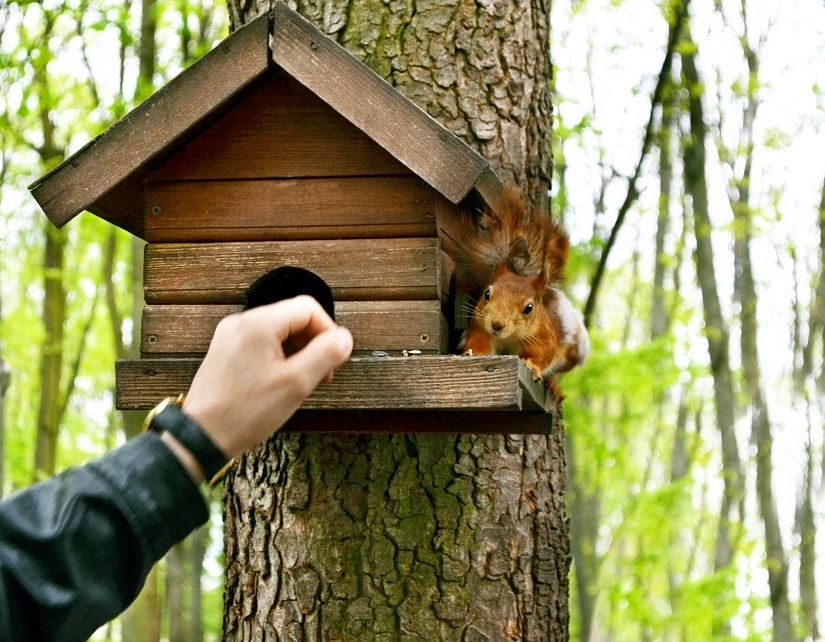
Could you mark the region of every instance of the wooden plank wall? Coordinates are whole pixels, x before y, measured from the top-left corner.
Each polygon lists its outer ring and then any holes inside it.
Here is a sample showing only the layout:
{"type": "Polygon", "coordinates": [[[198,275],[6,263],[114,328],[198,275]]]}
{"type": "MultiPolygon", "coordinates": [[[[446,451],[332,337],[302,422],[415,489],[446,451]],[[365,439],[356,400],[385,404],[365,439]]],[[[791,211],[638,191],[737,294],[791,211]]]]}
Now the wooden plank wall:
{"type": "Polygon", "coordinates": [[[435,235],[434,191],[413,175],[385,176],[380,180],[370,177],[323,177],[258,180],[246,179],[211,181],[182,181],[151,183],[146,188],[147,236],[151,243],[187,240],[220,241],[226,240],[343,239],[389,237],[430,237],[435,235]]]}
{"type": "MultiPolygon", "coordinates": [[[[335,304],[336,320],[351,330],[355,340],[354,355],[367,355],[380,351],[395,354],[417,350],[424,354],[437,354],[443,350],[437,341],[446,334],[441,327],[443,319],[437,301],[340,301],[335,304]]],[[[217,325],[223,317],[241,310],[241,305],[151,305],[144,308],[142,323],[141,355],[145,358],[156,358],[176,356],[196,356],[205,354],[217,325]]]]}
{"type": "Polygon", "coordinates": [[[344,238],[436,236],[435,205],[439,195],[363,133],[289,76],[275,71],[257,83],[246,98],[196,138],[170,156],[149,175],[145,193],[146,238],[148,242],[344,238]]]}
{"type": "Polygon", "coordinates": [[[442,307],[440,278],[444,257],[439,248],[436,211],[445,199],[335,111],[284,72],[276,70],[259,80],[239,103],[149,172],[143,202],[146,238],[144,289],[147,304],[143,319],[141,357],[202,356],[220,319],[242,308],[248,286],[264,273],[282,265],[300,266],[318,274],[334,291],[337,320],[354,331],[356,355],[369,355],[375,350],[400,355],[404,350],[433,355],[447,352],[447,329],[442,307]]]}
{"type": "Polygon", "coordinates": [[[312,271],[326,281],[337,300],[433,300],[438,298],[438,240],[433,238],[407,239],[355,239],[320,241],[285,241],[166,244],[151,244],[146,246],[144,287],[146,303],[242,303],[249,286],[259,277],[270,270],[283,265],[299,266],[312,271]]]}

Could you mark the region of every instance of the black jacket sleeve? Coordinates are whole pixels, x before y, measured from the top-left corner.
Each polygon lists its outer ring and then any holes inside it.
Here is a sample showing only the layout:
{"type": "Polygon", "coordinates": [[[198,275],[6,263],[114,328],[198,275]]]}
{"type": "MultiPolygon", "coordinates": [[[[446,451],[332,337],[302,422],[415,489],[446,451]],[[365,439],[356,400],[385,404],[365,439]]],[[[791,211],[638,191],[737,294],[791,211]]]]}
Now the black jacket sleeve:
{"type": "Polygon", "coordinates": [[[51,641],[86,640],[97,628],[124,610],[138,594],[152,565],[174,544],[209,518],[202,494],[172,452],[155,433],[144,433],[98,460],[31,487],[0,502],[0,638],[1,642],[47,640],[51,641]]]}

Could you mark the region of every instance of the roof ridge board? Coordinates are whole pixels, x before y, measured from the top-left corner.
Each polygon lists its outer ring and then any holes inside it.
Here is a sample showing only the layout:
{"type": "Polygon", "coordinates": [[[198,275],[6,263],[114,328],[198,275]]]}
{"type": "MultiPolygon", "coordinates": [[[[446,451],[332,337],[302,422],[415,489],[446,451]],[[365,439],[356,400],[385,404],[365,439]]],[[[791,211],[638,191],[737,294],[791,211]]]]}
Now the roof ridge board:
{"type": "Polygon", "coordinates": [[[487,160],[334,40],[297,13],[282,3],[276,3],[270,12],[273,18],[270,45],[273,61],[354,125],[368,135],[393,156],[455,204],[463,200],[479,180],[490,172],[490,166],[487,160]],[[348,85],[333,82],[345,77],[348,85]]]}
{"type": "Polygon", "coordinates": [[[499,192],[500,181],[486,159],[329,37],[284,4],[277,2],[272,9],[235,31],[215,48],[61,163],[28,187],[50,220],[59,227],[104,198],[187,135],[200,122],[214,114],[275,65],[291,75],[454,204],[476,193],[489,204],[488,191],[491,184],[499,192]],[[317,69],[319,55],[357,86],[350,104],[329,80],[328,68],[317,69]],[[364,98],[379,110],[377,115],[364,108],[364,98]]]}

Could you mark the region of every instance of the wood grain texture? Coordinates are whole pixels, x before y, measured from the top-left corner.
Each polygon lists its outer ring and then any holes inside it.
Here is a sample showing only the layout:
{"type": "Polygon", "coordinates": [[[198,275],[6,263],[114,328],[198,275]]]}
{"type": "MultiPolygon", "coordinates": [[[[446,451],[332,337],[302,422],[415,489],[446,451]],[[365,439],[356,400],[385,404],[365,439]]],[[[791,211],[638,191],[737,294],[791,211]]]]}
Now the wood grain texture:
{"type": "MultiPolygon", "coordinates": [[[[265,15],[237,31],[200,60],[82,149],[30,187],[33,195],[53,224],[62,226],[82,210],[102,197],[169,148],[196,125],[213,115],[244,87],[268,70],[268,21],[265,15]]],[[[112,212],[103,217],[117,219],[117,212],[112,212]]]]}
{"type": "MultiPolygon", "coordinates": [[[[336,322],[350,329],[354,338],[354,354],[361,354],[379,350],[397,354],[404,350],[420,350],[425,354],[438,354],[440,347],[442,323],[439,301],[345,301],[335,303],[336,322]]],[[[216,326],[223,317],[243,310],[241,305],[154,305],[144,307],[142,322],[141,354],[147,357],[159,357],[173,355],[202,355],[206,353],[216,326]]]]}
{"type": "MultiPolygon", "coordinates": [[[[522,409],[523,390],[521,384],[521,370],[527,367],[515,356],[466,357],[450,356],[422,357],[374,357],[354,358],[338,369],[332,382],[321,384],[303,404],[303,409],[396,410],[518,410],[522,409]]],[[[161,398],[188,390],[201,359],[143,359],[139,360],[121,360],[116,363],[117,390],[116,401],[118,409],[140,410],[153,408],[161,398]]]]}
{"type": "Polygon", "coordinates": [[[409,170],[380,146],[288,74],[275,68],[256,82],[242,100],[191,141],[176,150],[159,164],[148,176],[148,181],[190,180],[324,176],[358,176],[408,174],[409,170]]]}
{"type": "Polygon", "coordinates": [[[273,8],[273,32],[271,43],[273,61],[322,99],[406,166],[423,178],[452,202],[457,203],[465,197],[489,165],[483,157],[443,127],[417,106],[310,23],[282,4],[275,4],[273,8]]]}
{"type": "Polygon", "coordinates": [[[436,236],[435,199],[445,200],[416,176],[405,176],[260,180],[184,181],[150,183],[146,189],[146,237],[149,242],[176,241],[321,239],[420,236],[436,236]]]}
{"type": "Polygon", "coordinates": [[[145,256],[144,289],[146,303],[241,303],[248,288],[255,279],[272,269],[284,265],[299,266],[314,272],[328,283],[336,300],[424,300],[438,298],[438,240],[430,238],[406,238],[402,239],[366,239],[360,240],[241,242],[202,244],[151,244],[147,246],[145,256]]]}

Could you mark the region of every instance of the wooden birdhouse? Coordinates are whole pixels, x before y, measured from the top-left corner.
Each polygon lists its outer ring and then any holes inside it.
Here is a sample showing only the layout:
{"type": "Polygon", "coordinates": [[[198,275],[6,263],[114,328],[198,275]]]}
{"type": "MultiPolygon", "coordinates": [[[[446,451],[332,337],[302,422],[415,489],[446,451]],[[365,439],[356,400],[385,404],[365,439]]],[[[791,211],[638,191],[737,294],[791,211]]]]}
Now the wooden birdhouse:
{"type": "Polygon", "coordinates": [[[276,4],[271,12],[236,31],[210,53],[30,188],[47,216],[61,227],[84,209],[146,240],[141,358],[116,363],[118,408],[149,409],[165,396],[186,391],[221,317],[242,309],[249,285],[272,268],[287,265],[307,269],[321,277],[333,291],[337,321],[353,330],[356,356],[337,372],[333,382],[319,387],[287,426],[287,430],[546,432],[555,402],[515,356],[461,357],[449,354],[455,334],[450,230],[463,207],[495,206],[503,186],[484,159],[337,44],[283,4],[276,4]]]}

